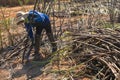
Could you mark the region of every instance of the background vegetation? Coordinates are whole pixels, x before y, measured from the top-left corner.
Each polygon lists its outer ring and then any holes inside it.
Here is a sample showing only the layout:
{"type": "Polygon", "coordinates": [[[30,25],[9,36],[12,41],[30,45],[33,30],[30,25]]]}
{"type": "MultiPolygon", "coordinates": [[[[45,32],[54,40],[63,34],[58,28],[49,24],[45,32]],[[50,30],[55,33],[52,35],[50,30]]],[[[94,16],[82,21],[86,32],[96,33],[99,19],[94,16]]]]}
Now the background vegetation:
{"type": "MultiPolygon", "coordinates": [[[[2,14],[0,14],[0,48],[0,62],[0,66],[1,68],[6,70],[6,68],[8,73],[9,71],[9,79],[12,79],[17,78],[25,74],[26,76],[25,78],[29,79],[36,78],[36,76],[40,78],[44,77],[49,76],[56,80],[62,79],[65,80],[70,80],[87,78],[89,80],[119,80],[120,76],[120,36],[119,38],[120,32],[120,1],[118,0],[53,0],[49,1],[45,0],[38,0],[38,2],[36,5],[36,10],[43,12],[49,15],[51,21],[52,29],[54,33],[55,38],[58,45],[58,51],[55,51],[57,52],[51,54],[50,58],[48,54],[52,53],[51,52],[51,47],[50,43],[48,39],[44,34],[44,31],[43,34],[43,38],[41,46],[41,53],[48,59],[46,59],[42,61],[35,62],[37,61],[31,61],[31,66],[27,66],[23,64],[23,68],[26,72],[22,74],[19,74],[19,69],[17,73],[16,67],[17,68],[22,59],[23,53],[27,53],[30,49],[31,47],[31,43],[30,41],[25,41],[27,40],[26,35],[26,33],[23,27],[16,25],[15,20],[11,15],[11,11],[9,11],[4,7],[0,7],[0,10],[2,14]],[[26,45],[26,42],[30,43],[26,45]],[[42,76],[43,77],[40,77],[40,73],[42,76]],[[43,67],[44,65],[44,68],[40,68],[43,67]],[[7,11],[7,16],[6,14],[7,11]],[[17,62],[14,61],[19,61],[17,62]],[[38,70],[36,71],[33,70],[38,70]],[[31,74],[28,73],[30,72],[31,74]],[[41,72],[43,73],[42,75],[41,72]]],[[[14,2],[22,7],[21,10],[28,11],[29,9],[33,9],[33,7],[28,9],[25,5],[31,2],[33,0],[19,0],[14,1],[14,2]]],[[[10,5],[14,6],[13,1],[9,0],[10,5]]],[[[31,3],[34,5],[35,1],[31,3]]],[[[34,50],[32,50],[31,54],[32,54],[34,50]]]]}
{"type": "Polygon", "coordinates": [[[15,6],[20,6],[20,3],[18,2],[23,2],[21,3],[26,4],[26,2],[28,2],[27,5],[32,4],[34,4],[34,0],[0,0],[0,6],[12,7],[15,6]]]}

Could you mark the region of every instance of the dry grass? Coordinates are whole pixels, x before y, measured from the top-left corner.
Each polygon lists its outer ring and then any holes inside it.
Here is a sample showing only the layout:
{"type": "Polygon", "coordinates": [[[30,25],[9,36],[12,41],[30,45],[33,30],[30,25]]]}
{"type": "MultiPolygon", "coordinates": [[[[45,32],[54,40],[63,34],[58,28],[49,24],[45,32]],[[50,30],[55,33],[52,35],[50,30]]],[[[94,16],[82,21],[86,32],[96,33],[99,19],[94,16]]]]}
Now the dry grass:
{"type": "MultiPolygon", "coordinates": [[[[0,55],[0,61],[1,65],[0,66],[2,70],[3,68],[7,70],[11,79],[39,79],[45,79],[54,80],[52,79],[59,80],[63,79],[72,80],[89,80],[98,79],[102,80],[119,79],[120,69],[120,45],[119,47],[120,42],[119,31],[120,33],[119,26],[118,24],[113,30],[113,26],[107,20],[109,16],[102,17],[101,15],[98,15],[94,12],[88,13],[84,13],[85,11],[84,12],[85,7],[82,7],[83,11],[80,15],[76,13],[75,15],[71,15],[70,11],[71,9],[70,4],[76,11],[76,5],[78,6],[77,10],[81,9],[81,4],[71,3],[67,3],[67,0],[65,4],[62,3],[60,12],[61,12],[61,10],[63,15],[65,14],[65,16],[61,16],[57,14],[56,12],[57,16],[52,13],[56,13],[55,12],[53,12],[60,9],[57,3],[54,8],[52,4],[50,7],[50,16],[52,15],[51,20],[54,33],[58,33],[56,43],[57,41],[58,46],[58,50],[56,52],[52,53],[50,52],[51,48],[50,49],[51,46],[47,38],[45,36],[42,42],[41,48],[42,52],[46,57],[48,53],[52,56],[46,58],[42,61],[33,61],[31,57],[30,62],[31,63],[21,65],[22,58],[23,53],[28,51],[30,48],[30,43],[32,42],[28,41],[29,44],[25,45],[25,40],[28,38],[22,38],[25,36],[24,29],[22,28],[18,28],[22,30],[18,31],[17,30],[19,29],[14,29],[13,24],[11,27],[11,22],[9,19],[11,18],[10,14],[6,17],[5,16],[5,11],[3,10],[4,13],[0,16],[3,21],[5,23],[1,25],[5,27],[0,27],[1,28],[6,31],[6,35],[10,33],[11,33],[14,38],[15,39],[12,38],[14,42],[14,44],[12,47],[10,44],[5,46],[11,46],[8,48],[6,48],[6,51],[2,52],[2,55],[0,55]],[[12,32],[14,31],[14,30],[18,32],[15,36],[12,32]],[[22,36],[18,35],[16,35],[22,33],[22,36]],[[56,28],[56,32],[54,31],[56,28]],[[67,11],[67,16],[66,14],[67,11]]],[[[18,10],[22,10],[26,11],[29,9],[16,7],[18,8],[11,8],[6,10],[12,11],[10,10],[12,9],[16,10],[12,12],[12,17],[16,16],[14,15],[18,10]]],[[[31,54],[33,54],[35,49],[31,49],[31,54]]],[[[1,40],[4,41],[3,36],[4,35],[0,36],[1,40]]],[[[5,38],[9,39],[9,36],[5,38]]],[[[3,31],[0,32],[3,34],[3,31]]],[[[84,5],[85,6],[89,4],[84,5]]],[[[6,40],[5,43],[7,42],[6,40]]]]}

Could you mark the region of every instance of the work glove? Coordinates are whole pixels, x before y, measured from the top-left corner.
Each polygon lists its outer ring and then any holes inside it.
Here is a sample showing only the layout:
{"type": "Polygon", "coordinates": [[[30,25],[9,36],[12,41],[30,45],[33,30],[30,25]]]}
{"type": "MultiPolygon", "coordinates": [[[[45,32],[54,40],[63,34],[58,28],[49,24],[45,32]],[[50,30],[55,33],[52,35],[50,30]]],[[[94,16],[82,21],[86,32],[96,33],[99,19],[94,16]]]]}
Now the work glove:
{"type": "Polygon", "coordinates": [[[52,53],[56,51],[57,51],[57,47],[53,47],[52,49],[52,53]]]}

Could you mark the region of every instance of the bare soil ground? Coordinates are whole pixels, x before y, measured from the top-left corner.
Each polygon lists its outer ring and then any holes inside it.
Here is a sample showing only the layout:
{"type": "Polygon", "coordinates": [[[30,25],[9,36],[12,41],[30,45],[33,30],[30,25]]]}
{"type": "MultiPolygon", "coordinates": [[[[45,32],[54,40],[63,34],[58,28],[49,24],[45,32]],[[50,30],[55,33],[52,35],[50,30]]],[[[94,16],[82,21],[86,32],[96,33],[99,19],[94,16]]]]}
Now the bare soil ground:
{"type": "MultiPolygon", "coordinates": [[[[1,8],[0,13],[1,13],[1,9],[3,11],[5,11],[4,14],[7,19],[9,17],[14,18],[15,17],[17,12],[20,11],[25,11],[31,9],[33,9],[33,5],[26,5],[28,6],[24,6],[18,7],[20,6],[16,7],[12,7],[8,8],[4,7],[1,8]]],[[[2,15],[3,14],[1,14],[1,15],[2,15]]]]}
{"type": "MultiPolygon", "coordinates": [[[[7,66],[7,69],[6,67],[4,68],[1,67],[0,69],[0,73],[2,73],[0,76],[0,80],[8,80],[12,77],[11,76],[11,74],[15,73],[13,74],[15,75],[12,75],[15,78],[11,80],[27,80],[27,78],[32,77],[32,79],[37,80],[58,80],[58,79],[60,80],[61,78],[61,76],[57,77],[59,76],[53,73],[54,74],[46,74],[48,73],[41,74],[42,72],[42,70],[46,69],[45,65],[44,67],[41,67],[37,64],[39,64],[39,62],[36,64],[34,64],[30,63],[26,65],[22,65],[21,62],[21,60],[19,60],[15,59],[12,63],[13,64],[9,64],[9,62],[4,64],[8,65],[7,66]],[[14,69],[12,71],[10,68],[11,65],[14,69]]],[[[33,9],[33,5],[29,5],[31,6],[14,7],[8,8],[4,8],[6,7],[1,8],[0,13],[4,12],[3,13],[4,13],[4,17],[7,18],[15,18],[17,12],[20,11],[28,11],[29,9],[33,9]]],[[[23,31],[23,29],[21,28],[17,29],[19,28],[14,28],[14,30],[11,30],[11,33],[15,35],[19,34],[17,33],[22,33],[23,31]]],[[[52,67],[50,64],[49,66],[47,66],[49,72],[49,69],[54,68],[56,67],[52,67]]],[[[91,80],[88,78],[82,78],[84,79],[80,79],[81,80],[91,80]]],[[[80,17],[76,17],[72,19],[70,19],[74,21],[74,19],[78,19],[80,17]]],[[[69,66],[63,66],[61,69],[63,68],[64,69],[68,67],[69,66]]],[[[67,23],[68,22],[68,18],[67,20],[66,18],[64,23],[67,23]]],[[[3,17],[1,13],[0,18],[1,19],[3,19],[3,17]]],[[[59,24],[61,23],[56,23],[57,26],[61,25],[59,24]]],[[[76,79],[76,80],[80,80],[78,79],[76,79]]],[[[5,33],[4,36],[6,35],[5,33]]]]}
{"type": "MultiPolygon", "coordinates": [[[[112,52],[116,52],[114,49],[119,50],[117,46],[111,45],[111,44],[104,41],[105,40],[104,38],[108,38],[106,36],[107,30],[105,31],[100,29],[99,31],[99,29],[95,31],[82,32],[84,33],[80,32],[82,33],[81,34],[78,32],[73,33],[73,36],[77,36],[73,39],[75,39],[79,41],[77,42],[74,40],[76,45],[74,45],[78,47],[72,47],[75,48],[75,51],[79,51],[80,48],[81,50],[81,54],[83,54],[84,55],[77,54],[77,56],[73,54],[71,54],[72,56],[72,58],[78,58],[73,60],[71,58],[70,61],[66,61],[66,59],[61,60],[61,64],[60,69],[63,70],[71,69],[70,65],[71,66],[78,64],[76,62],[82,61],[86,60],[86,64],[80,64],[82,65],[80,66],[75,66],[76,70],[75,72],[76,76],[78,73],[79,75],[82,74],[82,71],[86,70],[86,65],[90,68],[94,66],[98,65],[99,66],[94,69],[99,68],[101,69],[99,70],[103,70],[99,67],[101,63],[95,63],[94,65],[94,60],[92,60],[98,58],[96,59],[103,61],[101,60],[105,61],[106,60],[107,62],[106,56],[109,57],[110,57],[112,52]],[[102,43],[107,44],[107,47],[100,44],[102,43]],[[87,59],[86,57],[90,56],[89,61],[87,61],[88,57],[87,59]],[[95,51],[98,51],[98,55],[94,54],[97,52],[95,51]],[[103,53],[101,56],[101,53],[103,49],[103,53]],[[91,64],[88,66],[87,63],[87,62],[89,62],[88,64],[91,64]],[[82,34],[85,33],[88,34],[86,35],[82,34]],[[105,36],[101,36],[101,34],[104,35],[106,35],[105,36]],[[113,50],[113,51],[109,49],[113,48],[113,50]],[[108,52],[109,51],[108,55],[105,53],[108,52]],[[103,42],[101,39],[102,37],[103,39],[103,42]],[[107,51],[105,52],[104,51],[105,49],[107,51]],[[100,38],[99,40],[98,38],[99,36],[100,38]],[[87,35],[89,34],[91,34],[91,35],[87,35]],[[100,58],[102,57],[103,59],[100,58]],[[78,71],[80,70],[81,72],[78,71]],[[96,44],[95,42],[96,40],[96,44]],[[83,48],[84,46],[84,50],[83,48]],[[78,45],[79,44],[81,45],[78,45]],[[111,46],[113,47],[110,47],[111,46]],[[89,55],[86,55],[87,54],[89,55]],[[92,55],[94,56],[91,56],[92,55]]],[[[28,80],[32,78],[34,80],[59,80],[63,79],[63,76],[57,74],[60,74],[56,71],[59,69],[58,66],[51,64],[46,64],[39,62],[41,61],[35,62],[31,60],[28,64],[22,65],[21,63],[21,59],[16,58],[12,60],[7,62],[3,62],[4,65],[0,67],[0,73],[3,73],[0,76],[0,80],[11,80],[9,79],[13,77],[15,78],[11,79],[12,80],[28,80]],[[49,72],[53,70],[54,70],[53,73],[51,73],[49,72]],[[7,67],[4,67],[5,66],[7,67]]],[[[3,8],[5,11],[5,15],[6,19],[8,17],[12,18],[15,17],[16,12],[22,10],[26,11],[26,10],[33,9],[33,6],[25,6],[23,7],[17,7],[7,8],[3,8]],[[25,7],[25,9],[23,8],[25,7]]],[[[91,78],[89,77],[84,76],[82,77],[79,76],[79,77],[74,78],[74,80],[91,80],[91,78]]],[[[81,17],[81,16],[73,17],[71,18],[71,22],[72,22],[76,19],[82,18],[81,17]]],[[[22,29],[20,29],[16,28],[17,33],[22,33],[22,29]]],[[[64,24],[67,23],[69,23],[68,19],[66,18],[64,22],[64,24]]],[[[106,62],[107,67],[105,66],[104,65],[105,69],[103,71],[106,70],[110,64],[107,64],[106,62]]],[[[59,26],[60,24],[60,23],[56,21],[56,25],[59,26]]],[[[88,71],[91,75],[92,71],[92,70],[91,69],[88,71]]],[[[82,16],[83,17],[86,19],[89,16],[82,16]]],[[[107,73],[106,74],[110,73],[109,72],[109,69],[107,69],[107,73]]],[[[115,32],[113,31],[112,31],[108,30],[108,32],[115,32]]],[[[68,80],[70,79],[64,78],[64,80],[68,80]]],[[[69,72],[65,74],[65,75],[69,74],[69,72]]],[[[99,72],[104,75],[105,74],[101,73],[102,71],[101,72],[99,72]]],[[[108,36],[109,38],[109,34],[107,34],[108,36]]],[[[70,42],[68,39],[68,43],[70,42]]],[[[118,53],[115,54],[119,55],[118,53]]],[[[113,67],[112,67],[113,69],[115,68],[113,67]]],[[[95,75],[97,76],[99,73],[98,74],[95,75]]],[[[119,37],[118,34],[117,36],[119,37]]],[[[119,33],[118,31],[117,33],[119,33]]],[[[71,74],[70,76],[72,76],[71,74]]],[[[111,39],[110,40],[111,42],[111,39]]],[[[64,57],[64,54],[63,55],[64,57]]],[[[109,62],[109,59],[108,60],[109,62]]],[[[71,78],[72,80],[72,77],[71,78]]]]}

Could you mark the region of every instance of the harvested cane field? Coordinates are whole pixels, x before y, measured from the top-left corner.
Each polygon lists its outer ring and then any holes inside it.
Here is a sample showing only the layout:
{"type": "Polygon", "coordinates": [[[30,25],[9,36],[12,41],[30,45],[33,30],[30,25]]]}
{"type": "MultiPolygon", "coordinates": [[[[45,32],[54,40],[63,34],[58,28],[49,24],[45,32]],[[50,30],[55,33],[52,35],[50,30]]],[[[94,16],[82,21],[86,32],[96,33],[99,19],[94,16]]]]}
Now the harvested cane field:
{"type": "Polygon", "coordinates": [[[0,80],[120,80],[120,1],[118,0],[81,0],[55,0],[51,1],[37,0],[32,3],[35,5],[24,5],[30,2],[27,0],[23,3],[18,2],[21,6],[13,7],[4,7],[0,6],[0,63],[0,80]],[[49,15],[51,23],[52,29],[58,48],[56,52],[52,53],[51,43],[43,30],[42,37],[40,47],[40,51],[39,51],[42,55],[43,59],[39,61],[34,61],[33,59],[34,49],[31,42],[27,36],[27,33],[23,25],[16,25],[16,21],[15,16],[17,11],[28,11],[34,8],[39,11],[43,12],[49,15]],[[23,60],[24,56],[30,52],[30,61],[23,60]]]}

